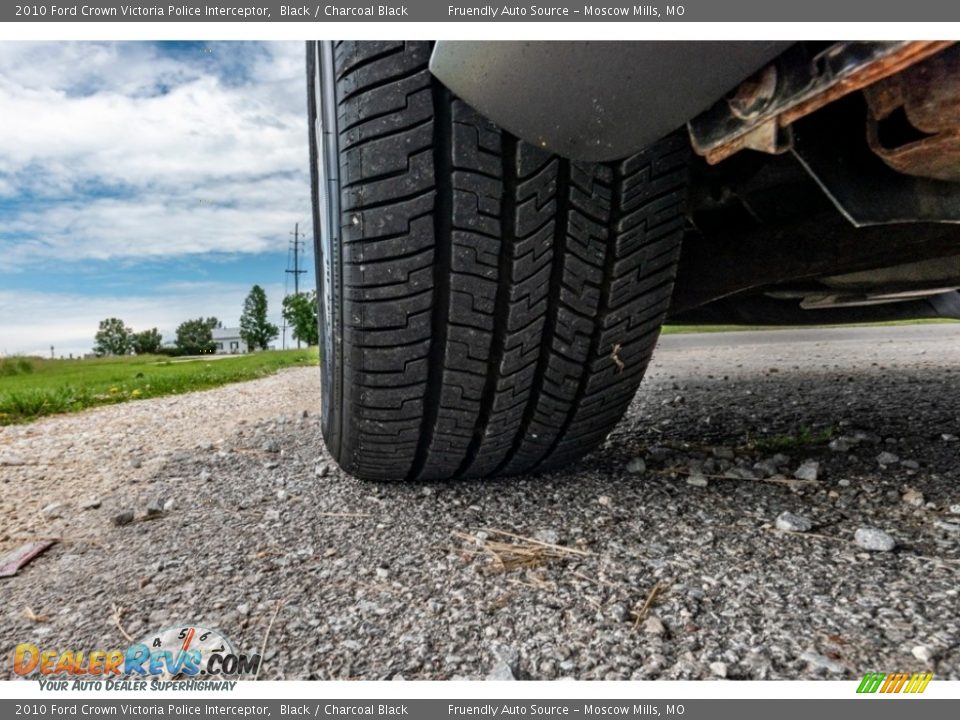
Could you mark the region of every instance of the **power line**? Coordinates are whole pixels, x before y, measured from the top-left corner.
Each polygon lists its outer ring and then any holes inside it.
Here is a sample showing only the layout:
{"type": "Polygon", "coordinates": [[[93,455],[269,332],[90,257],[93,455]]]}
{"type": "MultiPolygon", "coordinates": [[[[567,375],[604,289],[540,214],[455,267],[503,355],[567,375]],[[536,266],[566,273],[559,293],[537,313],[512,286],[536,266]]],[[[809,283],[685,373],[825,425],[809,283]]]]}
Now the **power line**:
{"type": "MultiPolygon", "coordinates": [[[[295,229],[291,234],[294,238],[291,243],[293,262],[293,269],[289,269],[289,254],[288,257],[288,267],[284,272],[293,275],[294,285],[294,295],[299,294],[299,275],[306,273],[306,270],[300,269],[299,264],[300,239],[299,230],[299,223],[295,223],[295,229]]],[[[286,328],[286,322],[284,318],[284,348],[285,350],[286,328]]],[[[300,349],[300,340],[298,337],[297,342],[297,348],[300,349]]]]}
{"type": "Polygon", "coordinates": [[[299,294],[299,275],[307,272],[299,267],[299,250],[300,244],[299,227],[299,223],[296,223],[294,232],[290,234],[295,238],[292,242],[293,258],[293,269],[288,269],[284,272],[292,273],[294,281],[294,294],[299,294]]]}

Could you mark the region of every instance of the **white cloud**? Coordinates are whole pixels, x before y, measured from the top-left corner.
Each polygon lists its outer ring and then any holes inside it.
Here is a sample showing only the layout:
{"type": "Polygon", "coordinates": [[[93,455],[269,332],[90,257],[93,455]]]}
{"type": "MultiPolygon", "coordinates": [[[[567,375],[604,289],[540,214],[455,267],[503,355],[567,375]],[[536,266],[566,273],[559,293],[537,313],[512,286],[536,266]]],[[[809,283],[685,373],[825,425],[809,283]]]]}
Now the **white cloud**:
{"type": "Polygon", "coordinates": [[[173,257],[204,253],[256,253],[285,246],[287,226],[310,219],[302,45],[298,43],[255,44],[221,43],[210,45],[211,56],[171,55],[145,43],[0,43],[0,107],[3,113],[0,137],[0,197],[20,196],[17,211],[0,214],[0,273],[40,262],[173,257]]]}

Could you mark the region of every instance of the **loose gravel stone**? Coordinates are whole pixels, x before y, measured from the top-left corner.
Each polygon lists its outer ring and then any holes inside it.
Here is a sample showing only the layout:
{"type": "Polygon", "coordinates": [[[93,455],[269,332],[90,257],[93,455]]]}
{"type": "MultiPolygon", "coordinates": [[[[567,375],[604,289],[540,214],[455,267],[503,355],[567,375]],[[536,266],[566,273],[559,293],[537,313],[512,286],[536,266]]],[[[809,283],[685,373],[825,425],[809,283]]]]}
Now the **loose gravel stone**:
{"type": "Polygon", "coordinates": [[[609,614],[613,621],[617,623],[624,623],[631,617],[628,609],[623,603],[614,603],[609,610],[609,614]]]}
{"type": "Polygon", "coordinates": [[[770,477],[778,473],[778,465],[770,458],[757,462],[753,465],[753,469],[759,473],[764,478],[770,477]]]}
{"type": "Polygon", "coordinates": [[[815,460],[805,460],[794,472],[794,478],[805,481],[816,481],[818,478],[820,466],[819,462],[815,460]]]}
{"type": "Polygon", "coordinates": [[[813,667],[825,670],[831,673],[845,673],[846,669],[843,665],[825,656],[818,653],[808,651],[802,654],[800,657],[813,667]]]}
{"type": "Polygon", "coordinates": [[[713,675],[714,675],[720,678],[726,678],[728,674],[728,667],[726,663],[717,661],[710,663],[709,667],[713,675]]]}
{"type": "Polygon", "coordinates": [[[772,456],[771,460],[774,465],[778,468],[786,467],[790,464],[791,460],[790,456],[782,453],[777,453],[772,456]]]}
{"type": "Polygon", "coordinates": [[[513,674],[519,673],[520,653],[514,646],[496,643],[490,647],[490,653],[496,664],[504,666],[513,674]]]}
{"type": "Polygon", "coordinates": [[[643,629],[645,633],[652,635],[660,636],[664,634],[666,631],[664,624],[660,618],[656,616],[650,616],[643,622],[643,629]]]}
{"type": "Polygon", "coordinates": [[[903,494],[901,499],[905,504],[916,507],[923,507],[925,503],[925,498],[923,493],[914,488],[908,488],[903,494]]]}
{"type": "Polygon", "coordinates": [[[515,681],[516,678],[508,666],[504,664],[496,664],[493,668],[487,675],[485,679],[492,681],[515,681]]]}
{"type": "Polygon", "coordinates": [[[845,453],[850,451],[855,446],[856,442],[851,438],[841,436],[830,441],[829,446],[828,444],[829,449],[835,452],[845,453]]]}
{"type": "Polygon", "coordinates": [[[898,463],[900,459],[898,455],[887,451],[884,451],[876,456],[876,461],[882,466],[889,466],[898,463]]]}
{"type": "Polygon", "coordinates": [[[120,527],[131,524],[135,518],[134,512],[127,510],[128,511],[123,511],[116,514],[110,519],[113,525],[120,527]]]}
{"type": "Polygon", "coordinates": [[[912,654],[917,660],[928,663],[935,659],[936,655],[935,649],[929,646],[923,645],[919,645],[912,648],[912,654]]]}
{"type": "Polygon", "coordinates": [[[42,508],[41,512],[48,518],[59,518],[63,516],[66,507],[61,503],[55,502],[49,504],[42,508]]]}
{"type": "Polygon", "coordinates": [[[642,457],[635,457],[629,461],[626,467],[627,472],[634,474],[640,474],[646,472],[646,463],[642,457]]]}
{"type": "Polygon", "coordinates": [[[701,473],[693,473],[687,477],[686,482],[690,486],[702,488],[709,486],[709,481],[707,477],[701,473]]]}
{"type": "Polygon", "coordinates": [[[814,524],[806,517],[785,511],[776,518],[775,525],[777,529],[790,532],[796,532],[801,533],[810,531],[814,524]]]}
{"type": "Polygon", "coordinates": [[[873,528],[858,528],[855,533],[854,540],[857,545],[863,549],[875,552],[891,552],[896,546],[896,541],[892,536],[881,530],[873,528]]]}
{"type": "Polygon", "coordinates": [[[737,466],[739,467],[734,467],[724,472],[724,477],[732,479],[753,480],[757,479],[756,474],[749,468],[737,466]]]}

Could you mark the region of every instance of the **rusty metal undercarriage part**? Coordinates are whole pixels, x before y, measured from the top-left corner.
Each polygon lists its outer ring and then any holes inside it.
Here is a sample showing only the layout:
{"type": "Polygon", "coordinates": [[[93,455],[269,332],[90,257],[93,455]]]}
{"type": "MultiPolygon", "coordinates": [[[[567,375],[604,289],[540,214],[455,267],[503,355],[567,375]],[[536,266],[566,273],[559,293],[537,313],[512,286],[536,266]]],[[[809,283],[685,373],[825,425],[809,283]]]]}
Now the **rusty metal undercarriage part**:
{"type": "Polygon", "coordinates": [[[812,55],[808,45],[800,43],[792,47],[774,62],[746,81],[732,94],[687,124],[693,148],[711,164],[715,164],[746,148],[779,155],[791,149],[793,143],[791,124],[838,99],[895,75],[951,46],[951,41],[897,41],[893,42],[840,42],[812,55]]]}
{"type": "Polygon", "coordinates": [[[863,123],[868,112],[864,94],[858,93],[842,99],[799,121],[793,127],[793,147],[791,153],[818,184],[824,193],[854,226],[859,227],[902,223],[935,222],[954,225],[955,238],[960,220],[960,183],[903,173],[890,167],[869,146],[863,123]]]}
{"type": "Polygon", "coordinates": [[[869,147],[892,169],[905,174],[960,183],[960,45],[955,45],[898,74],[884,79],[867,88],[864,92],[870,112],[867,127],[869,147]]]}

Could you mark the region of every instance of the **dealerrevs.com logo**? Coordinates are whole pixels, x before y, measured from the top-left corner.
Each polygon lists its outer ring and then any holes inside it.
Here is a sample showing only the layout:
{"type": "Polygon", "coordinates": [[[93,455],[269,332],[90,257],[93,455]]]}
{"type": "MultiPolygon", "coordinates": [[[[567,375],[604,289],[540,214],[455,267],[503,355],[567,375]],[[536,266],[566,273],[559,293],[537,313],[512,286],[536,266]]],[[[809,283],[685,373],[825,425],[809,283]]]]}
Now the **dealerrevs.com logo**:
{"type": "Polygon", "coordinates": [[[13,659],[13,668],[16,675],[23,677],[38,677],[44,690],[94,689],[145,690],[149,681],[150,689],[164,689],[169,686],[178,689],[232,689],[236,679],[255,676],[261,664],[261,654],[237,654],[232,643],[218,631],[199,626],[185,625],[166,628],[126,648],[103,649],[45,649],[31,643],[23,643],[16,646],[13,659]],[[203,683],[189,683],[202,677],[203,683]]]}

